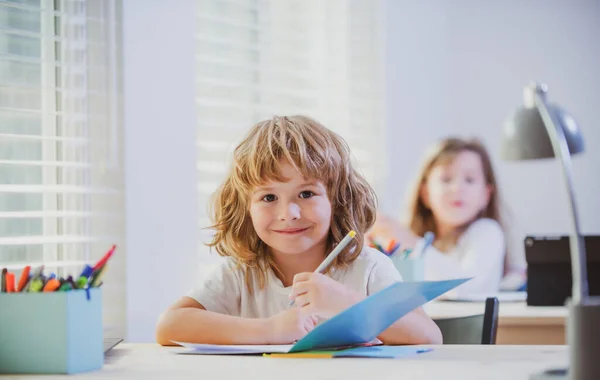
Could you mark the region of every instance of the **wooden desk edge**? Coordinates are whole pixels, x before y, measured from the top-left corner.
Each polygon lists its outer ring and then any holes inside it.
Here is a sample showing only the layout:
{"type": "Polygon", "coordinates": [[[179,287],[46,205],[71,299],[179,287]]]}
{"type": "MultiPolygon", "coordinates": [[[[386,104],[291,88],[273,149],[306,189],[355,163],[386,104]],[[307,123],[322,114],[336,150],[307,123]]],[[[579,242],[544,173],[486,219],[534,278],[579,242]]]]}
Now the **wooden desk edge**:
{"type": "Polygon", "coordinates": [[[566,322],[566,317],[556,317],[534,316],[500,316],[498,322],[498,326],[565,326],[566,322]]]}

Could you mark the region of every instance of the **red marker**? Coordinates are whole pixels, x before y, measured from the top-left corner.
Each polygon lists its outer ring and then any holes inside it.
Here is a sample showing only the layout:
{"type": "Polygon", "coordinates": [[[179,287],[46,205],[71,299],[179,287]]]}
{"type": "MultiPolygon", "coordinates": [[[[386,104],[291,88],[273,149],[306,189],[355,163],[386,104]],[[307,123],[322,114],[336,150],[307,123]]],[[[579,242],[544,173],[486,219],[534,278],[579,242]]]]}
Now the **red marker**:
{"type": "Polygon", "coordinates": [[[110,258],[114,252],[116,248],[116,245],[113,245],[109,251],[95,264],[93,268],[93,272],[95,272],[105,265],[106,263],[110,258]]]}
{"type": "Polygon", "coordinates": [[[17,292],[21,292],[24,288],[29,279],[29,275],[31,267],[28,265],[23,269],[18,285],[16,290],[17,292]]]}
{"type": "Polygon", "coordinates": [[[11,293],[15,291],[15,277],[14,273],[10,272],[7,272],[6,275],[6,291],[7,293],[11,293]]]}

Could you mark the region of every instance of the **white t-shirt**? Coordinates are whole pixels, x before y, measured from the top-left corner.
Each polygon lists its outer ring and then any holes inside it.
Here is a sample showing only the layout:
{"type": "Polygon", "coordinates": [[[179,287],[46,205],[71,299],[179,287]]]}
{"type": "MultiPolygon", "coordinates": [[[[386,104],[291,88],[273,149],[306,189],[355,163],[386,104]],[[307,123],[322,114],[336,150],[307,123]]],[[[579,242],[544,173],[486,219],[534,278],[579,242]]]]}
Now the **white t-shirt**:
{"type": "Polygon", "coordinates": [[[431,246],[424,252],[425,268],[425,279],[432,281],[470,277],[474,278],[449,292],[448,295],[455,296],[470,294],[492,294],[498,292],[504,269],[504,262],[506,250],[504,233],[499,223],[493,219],[481,218],[471,224],[458,240],[456,246],[448,252],[444,253],[431,246]]]}
{"type": "MultiPolygon", "coordinates": [[[[260,290],[256,276],[252,277],[253,295],[248,292],[243,271],[236,266],[235,258],[228,257],[219,264],[204,280],[199,286],[189,291],[187,295],[202,304],[206,310],[223,314],[251,318],[267,318],[289,308],[289,296],[291,292],[291,287],[284,287],[282,283],[270,269],[265,286],[260,290]]],[[[389,258],[373,248],[364,247],[359,256],[345,269],[332,269],[328,275],[335,280],[349,287],[364,296],[368,296],[381,290],[394,283],[401,281],[401,276],[389,258]]]]}

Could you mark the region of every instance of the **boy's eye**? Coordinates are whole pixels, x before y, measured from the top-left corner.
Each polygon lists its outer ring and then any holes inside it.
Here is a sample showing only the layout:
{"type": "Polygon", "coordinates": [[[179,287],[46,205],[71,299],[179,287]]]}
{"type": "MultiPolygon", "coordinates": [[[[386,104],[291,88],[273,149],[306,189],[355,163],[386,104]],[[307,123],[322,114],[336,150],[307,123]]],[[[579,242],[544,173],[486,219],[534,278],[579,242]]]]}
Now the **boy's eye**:
{"type": "Polygon", "coordinates": [[[299,194],[300,198],[302,198],[306,199],[311,197],[315,194],[311,191],[304,191],[299,194]]]}
{"type": "Polygon", "coordinates": [[[442,175],[441,180],[443,183],[447,183],[451,182],[451,177],[449,176],[443,176],[442,175]]]}
{"type": "Polygon", "coordinates": [[[262,199],[262,201],[268,202],[272,202],[276,200],[277,199],[275,195],[271,194],[266,194],[262,199]]]}

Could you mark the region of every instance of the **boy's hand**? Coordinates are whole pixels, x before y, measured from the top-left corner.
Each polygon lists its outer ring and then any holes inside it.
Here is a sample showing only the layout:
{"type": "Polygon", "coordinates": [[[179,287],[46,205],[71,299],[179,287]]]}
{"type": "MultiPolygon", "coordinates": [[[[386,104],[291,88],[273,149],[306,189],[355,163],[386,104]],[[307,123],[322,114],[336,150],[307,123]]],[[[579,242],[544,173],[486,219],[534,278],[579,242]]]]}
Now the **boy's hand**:
{"type": "Polygon", "coordinates": [[[313,330],[317,323],[317,319],[316,316],[312,315],[305,310],[299,308],[291,307],[288,309],[284,310],[273,316],[267,318],[267,331],[269,331],[269,335],[268,340],[269,344],[289,344],[301,339],[309,332],[313,330]]]}
{"type": "Polygon", "coordinates": [[[358,302],[363,298],[360,294],[353,290],[323,274],[312,272],[298,273],[294,278],[292,294],[289,299],[294,300],[296,308],[306,309],[309,314],[325,318],[329,318],[358,302]]]}

